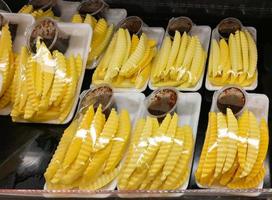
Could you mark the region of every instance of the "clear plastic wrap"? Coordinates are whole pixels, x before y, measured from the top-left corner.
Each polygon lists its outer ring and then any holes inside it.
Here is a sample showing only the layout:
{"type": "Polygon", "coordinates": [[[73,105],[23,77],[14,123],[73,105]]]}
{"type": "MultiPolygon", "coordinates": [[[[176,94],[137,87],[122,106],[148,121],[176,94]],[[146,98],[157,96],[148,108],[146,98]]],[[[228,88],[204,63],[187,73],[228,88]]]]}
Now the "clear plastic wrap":
{"type": "MultiPolygon", "coordinates": [[[[115,24],[111,22],[109,22],[106,15],[109,9],[109,5],[102,0],[86,0],[81,2],[77,8],[77,13],[72,16],[71,22],[76,23],[84,23],[88,24],[92,27],[93,31],[93,38],[90,44],[90,50],[87,65],[91,68],[95,68],[100,60],[102,55],[108,46],[114,32],[115,24]]],[[[122,18],[118,20],[122,20],[122,18]]]]}
{"type": "Polygon", "coordinates": [[[202,188],[216,188],[241,189],[261,189],[266,172],[264,165],[268,148],[269,138],[269,131],[265,116],[260,114],[256,115],[251,109],[252,105],[248,105],[245,100],[242,105],[237,98],[241,98],[240,94],[234,97],[234,91],[235,87],[228,87],[219,92],[216,96],[217,109],[213,109],[209,114],[209,120],[204,144],[197,169],[195,175],[198,186],[202,188]],[[223,95],[230,95],[230,98],[224,97],[225,104],[224,109],[219,103],[222,93],[226,93],[223,95]],[[235,100],[236,102],[230,102],[235,100]]]}
{"type": "Polygon", "coordinates": [[[60,9],[58,3],[59,0],[42,0],[44,1],[36,0],[29,0],[27,4],[22,7],[17,13],[30,14],[36,19],[40,19],[44,17],[50,17],[56,19],[58,19],[59,18],[61,14],[60,9]]]}
{"type": "Polygon", "coordinates": [[[156,118],[148,116],[145,118],[139,119],[134,130],[133,137],[124,163],[122,167],[121,174],[118,178],[118,190],[172,190],[180,188],[186,181],[189,176],[190,171],[189,168],[191,158],[194,144],[192,130],[191,126],[178,126],[178,116],[175,112],[174,115],[167,114],[160,125],[156,118]]]}
{"type": "Polygon", "coordinates": [[[34,24],[32,28],[29,29],[28,48],[23,47],[17,59],[15,74],[13,81],[12,96],[11,98],[12,106],[11,116],[13,121],[20,121],[24,120],[34,122],[49,122],[55,120],[55,123],[63,123],[67,118],[69,116],[77,98],[76,94],[78,89],[79,80],[81,79],[83,71],[83,62],[81,54],[66,56],[61,52],[63,45],[60,44],[61,41],[58,36],[60,36],[57,25],[51,20],[47,18],[34,24]],[[41,32],[53,33],[53,40],[47,37],[41,32]],[[46,43],[50,45],[51,51],[47,47],[46,43]],[[32,54],[30,50],[36,50],[32,54]],[[32,48],[34,44],[36,48],[32,48]],[[57,48],[61,47],[59,51],[57,48]]]}
{"type": "MultiPolygon", "coordinates": [[[[12,30],[10,27],[15,27],[10,25],[14,25],[16,24],[11,24],[7,21],[3,15],[0,15],[1,21],[1,25],[0,23],[1,28],[0,43],[0,92],[0,110],[3,109],[9,105],[11,101],[11,96],[13,95],[12,90],[14,87],[13,81],[14,73],[16,67],[15,64],[15,60],[16,56],[13,50],[13,46],[12,35],[16,36],[16,29],[15,31],[14,29],[15,33],[12,34],[12,30]]],[[[16,28],[17,29],[17,25],[16,28]]]]}
{"type": "Polygon", "coordinates": [[[257,62],[258,56],[256,44],[256,36],[250,28],[243,26],[241,22],[237,19],[233,18],[226,18],[219,23],[217,27],[213,32],[213,34],[209,59],[208,70],[207,78],[211,85],[215,87],[220,86],[231,84],[235,84],[244,87],[249,87],[255,84],[257,77],[257,62]]]}
{"type": "Polygon", "coordinates": [[[151,62],[156,53],[157,45],[157,40],[149,37],[145,32],[143,28],[144,23],[140,18],[135,16],[131,16],[120,22],[114,35],[106,51],[94,73],[92,80],[92,84],[96,85],[102,83],[107,83],[111,84],[115,88],[133,88],[140,89],[144,87],[147,83],[150,74],[151,68],[151,62]]]}
{"type": "Polygon", "coordinates": [[[116,185],[115,180],[120,174],[120,169],[119,165],[129,144],[130,138],[131,125],[136,113],[131,110],[132,108],[127,109],[124,107],[129,106],[129,102],[125,103],[128,105],[121,105],[117,93],[112,94],[112,89],[105,85],[103,85],[87,91],[83,93],[81,102],[79,107],[79,111],[71,124],[65,131],[49,165],[45,173],[46,185],[46,189],[70,189],[93,190],[106,189],[110,190],[114,189],[116,185]],[[107,110],[111,111],[108,114],[107,110]]]}
{"type": "Polygon", "coordinates": [[[172,191],[176,189],[187,189],[194,150],[194,139],[196,135],[198,119],[198,109],[200,109],[200,101],[198,94],[182,94],[171,88],[162,88],[152,93],[146,100],[132,133],[132,139],[122,166],[121,174],[118,178],[118,183],[117,187],[120,192],[120,197],[148,197],[179,196],[175,194],[164,194],[160,192],[164,190],[172,191]],[[156,193],[150,194],[145,193],[141,195],[133,194],[129,196],[126,194],[122,195],[122,191],[142,191],[156,191],[156,193]],[[191,115],[185,115],[190,111],[191,115]]]}
{"type": "Polygon", "coordinates": [[[207,50],[204,45],[209,38],[203,38],[202,35],[201,30],[196,31],[197,27],[189,18],[185,17],[179,17],[170,19],[167,27],[166,34],[163,41],[162,45],[157,55],[152,64],[151,81],[152,87],[160,87],[169,86],[179,88],[196,88],[198,82],[202,79],[205,67],[207,54],[206,52],[207,50]]]}

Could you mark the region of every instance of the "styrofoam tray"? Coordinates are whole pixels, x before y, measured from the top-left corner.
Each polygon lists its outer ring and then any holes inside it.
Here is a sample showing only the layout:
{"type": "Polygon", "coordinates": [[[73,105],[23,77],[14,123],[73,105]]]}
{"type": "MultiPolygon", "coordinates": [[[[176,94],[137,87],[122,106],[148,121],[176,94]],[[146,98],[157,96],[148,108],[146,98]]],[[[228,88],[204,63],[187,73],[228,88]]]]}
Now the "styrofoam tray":
{"type": "MultiPolygon", "coordinates": [[[[16,33],[16,36],[13,42],[13,51],[17,53],[19,53],[21,49],[22,46],[26,45],[25,30],[26,32],[27,27],[28,27],[33,24],[35,20],[32,15],[26,14],[7,13],[1,12],[1,13],[4,17],[6,19],[13,24],[17,24],[18,25],[16,33]]],[[[0,109],[0,115],[9,115],[11,111],[11,106],[9,105],[2,109],[0,109]]],[[[0,86],[2,83],[2,76],[0,76],[0,86]]]]}
{"type": "MultiPolygon", "coordinates": [[[[215,86],[211,84],[208,78],[208,73],[206,73],[206,77],[205,86],[207,90],[212,91],[218,90],[222,88],[223,87],[225,86],[215,86]]],[[[253,38],[257,44],[257,32],[255,28],[256,27],[243,27],[246,28],[253,36],[253,38]]],[[[245,90],[251,91],[256,89],[258,84],[258,74],[257,77],[255,81],[251,86],[243,87],[245,90]]],[[[216,27],[214,30],[213,28],[212,35],[212,39],[214,39],[219,40],[220,36],[216,27]]],[[[258,70],[257,71],[258,73],[258,70]]]]}
{"type": "MultiPolygon", "coordinates": [[[[153,39],[157,41],[157,48],[160,48],[163,38],[165,31],[162,27],[143,27],[143,31],[148,37],[149,38],[153,39]]],[[[147,80],[143,87],[139,89],[133,88],[115,88],[114,86],[114,91],[121,92],[143,92],[147,87],[149,80],[147,80]]],[[[92,83],[90,87],[94,86],[93,85],[92,83]]]]}
{"type": "MultiPolygon", "coordinates": [[[[73,117],[77,104],[79,97],[82,84],[85,72],[85,68],[87,61],[89,49],[89,42],[91,41],[92,35],[92,30],[90,26],[86,24],[79,24],[69,23],[57,22],[57,24],[60,30],[64,32],[70,36],[69,45],[65,55],[67,57],[71,55],[76,55],[80,54],[83,60],[82,73],[79,79],[77,86],[77,90],[74,96],[75,97],[72,109],[66,119],[61,123],[57,120],[53,120],[41,122],[38,123],[52,124],[65,124],[69,122],[73,117]]],[[[29,121],[23,120],[16,120],[16,122],[27,122],[29,121]]]]}
{"type": "MultiPolygon", "coordinates": [[[[132,127],[133,127],[139,114],[141,110],[139,109],[144,101],[145,97],[144,94],[140,93],[122,93],[114,92],[114,101],[116,105],[117,113],[118,111],[119,114],[122,109],[126,109],[129,113],[132,127]]],[[[113,190],[116,188],[117,184],[117,179],[114,179],[113,181],[101,189],[102,190],[113,190]]],[[[91,195],[88,197],[100,198],[104,198],[110,196],[110,194],[97,194],[95,195],[91,195]]],[[[45,194],[45,196],[50,197],[55,197],[54,195],[50,194],[45,194]]],[[[58,196],[61,197],[71,197],[70,193],[66,196],[62,196],[64,195],[58,196]]],[[[45,191],[46,189],[46,184],[44,187],[45,191]]],[[[78,195],[73,196],[77,198],[78,195]]],[[[119,167],[120,169],[120,164],[119,167]]]]}
{"type": "MultiPolygon", "coordinates": [[[[70,22],[73,15],[77,12],[77,8],[80,4],[80,2],[65,1],[61,0],[60,2],[59,0],[59,5],[61,12],[60,20],[66,22],[70,22]]],[[[105,14],[106,20],[110,23],[114,23],[112,24],[117,25],[122,19],[126,18],[127,14],[127,13],[126,9],[114,8],[110,8],[105,14]]]]}
{"type": "MultiPolygon", "coordinates": [[[[195,141],[197,136],[197,132],[199,119],[201,104],[202,98],[200,94],[196,92],[194,93],[183,93],[179,92],[177,105],[176,112],[178,114],[179,118],[179,126],[181,126],[188,125],[192,127],[193,133],[193,138],[194,142],[192,154],[191,159],[189,162],[189,164],[188,168],[190,171],[186,181],[178,190],[183,190],[187,189],[189,182],[192,166],[193,162],[194,150],[195,141]]],[[[133,195],[133,192],[129,195],[121,194],[119,194],[120,197],[125,198],[151,197],[177,197],[183,195],[181,194],[165,194],[158,192],[157,194],[151,193],[153,194],[141,194],[133,195]]],[[[138,118],[138,119],[147,116],[147,112],[145,107],[144,104],[142,104],[138,118]]]]}
{"type": "MultiPolygon", "coordinates": [[[[263,94],[249,93],[247,93],[247,103],[246,108],[252,112],[253,112],[259,122],[263,116],[266,120],[267,121],[268,120],[269,104],[269,100],[267,96],[263,94]]],[[[213,98],[211,109],[210,111],[213,112],[219,112],[219,111],[216,104],[216,100],[219,92],[218,91],[214,93],[213,98]]],[[[260,194],[258,193],[234,193],[234,195],[253,196],[257,196],[260,194]]],[[[213,186],[209,188],[218,189],[227,189],[226,187],[214,186],[213,186]]],[[[196,179],[196,183],[199,188],[206,188],[208,187],[203,186],[199,183],[198,183],[196,179]]],[[[262,181],[258,187],[258,188],[255,189],[262,189],[263,187],[264,182],[262,181]]]]}
{"type": "MultiPolygon", "coordinates": [[[[199,38],[202,45],[202,46],[206,52],[207,53],[208,53],[210,41],[211,29],[209,26],[205,26],[199,25],[197,26],[193,26],[191,32],[190,30],[190,35],[192,36],[197,35],[199,38]]],[[[195,87],[188,88],[176,87],[175,88],[180,91],[197,91],[201,88],[203,81],[205,70],[207,59],[206,60],[202,74],[199,81],[198,82],[195,86],[195,87]]],[[[158,87],[153,86],[150,79],[148,86],[149,84],[149,88],[153,90],[157,89],[158,87]]]]}

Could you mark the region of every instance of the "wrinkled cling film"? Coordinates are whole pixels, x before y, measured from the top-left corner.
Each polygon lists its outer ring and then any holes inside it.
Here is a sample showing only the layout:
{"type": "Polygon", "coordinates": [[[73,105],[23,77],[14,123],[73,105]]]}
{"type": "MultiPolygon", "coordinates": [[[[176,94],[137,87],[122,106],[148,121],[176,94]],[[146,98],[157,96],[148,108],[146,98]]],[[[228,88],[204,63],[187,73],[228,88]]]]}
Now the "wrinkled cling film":
{"type": "Polygon", "coordinates": [[[157,55],[152,64],[151,80],[153,85],[156,87],[161,87],[168,86],[186,88],[194,87],[198,82],[204,72],[207,54],[203,48],[200,40],[197,35],[190,35],[190,31],[188,34],[186,31],[188,31],[192,28],[193,24],[189,27],[189,30],[183,30],[184,32],[181,32],[175,24],[175,30],[170,30],[171,25],[172,21],[179,18],[174,18],[169,21],[168,27],[168,31],[164,38],[162,45],[157,55]]]}
{"type": "Polygon", "coordinates": [[[95,190],[107,187],[120,173],[119,164],[122,159],[127,148],[130,137],[130,131],[131,127],[129,114],[127,110],[122,110],[118,114],[113,107],[107,119],[105,115],[102,111],[101,103],[96,110],[91,104],[86,110],[75,118],[69,127],[65,130],[63,135],[52,159],[44,175],[45,176],[47,189],[74,189],[95,190]]]}
{"type": "Polygon", "coordinates": [[[58,50],[50,51],[43,41],[38,37],[36,45],[36,53],[31,54],[26,47],[22,47],[22,49],[18,56],[18,62],[17,71],[15,72],[14,85],[14,94],[11,100],[13,104],[11,114],[13,121],[20,121],[24,120],[34,122],[45,122],[54,120],[61,124],[70,113],[71,109],[73,105],[78,82],[82,72],[82,59],[80,55],[75,56],[71,55],[67,57],[58,50]]]}
{"type": "Polygon", "coordinates": [[[189,175],[189,164],[192,155],[193,143],[192,128],[187,125],[180,127],[178,124],[178,116],[175,112],[172,117],[169,113],[159,125],[157,118],[147,116],[146,118],[142,118],[137,121],[129,148],[118,179],[118,190],[172,190],[179,189],[186,181],[189,175]]]}
{"type": "Polygon", "coordinates": [[[257,50],[256,43],[251,32],[247,28],[243,27],[242,29],[230,34],[227,38],[218,38],[220,39],[213,38],[211,43],[211,47],[209,59],[208,70],[208,76],[209,80],[213,85],[218,86],[223,86],[229,84],[235,84],[240,86],[245,87],[252,85],[256,81],[257,75],[257,61],[258,55],[257,50]]]}
{"type": "Polygon", "coordinates": [[[263,181],[265,174],[264,162],[265,160],[268,146],[269,138],[268,128],[266,120],[263,118],[259,121],[251,111],[246,110],[241,114],[239,118],[236,118],[231,109],[227,108],[226,116],[220,112],[210,112],[208,126],[205,139],[197,169],[195,175],[197,183],[201,188],[216,188],[220,187],[232,189],[257,189],[263,181]]]}
{"type": "Polygon", "coordinates": [[[135,34],[131,34],[129,29],[123,28],[119,28],[115,33],[107,49],[101,59],[94,73],[92,80],[92,84],[97,85],[103,83],[107,83],[111,84],[114,88],[134,88],[139,89],[143,87],[148,80],[151,70],[151,63],[156,53],[156,48],[157,42],[149,37],[144,33],[139,36],[135,34]]]}

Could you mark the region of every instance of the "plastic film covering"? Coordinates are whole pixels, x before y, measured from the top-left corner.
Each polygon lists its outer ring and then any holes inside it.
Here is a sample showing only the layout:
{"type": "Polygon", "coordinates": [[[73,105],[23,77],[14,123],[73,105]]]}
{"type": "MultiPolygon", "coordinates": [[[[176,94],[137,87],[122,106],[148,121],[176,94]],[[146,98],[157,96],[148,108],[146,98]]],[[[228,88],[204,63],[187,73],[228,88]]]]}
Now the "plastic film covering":
{"type": "Polygon", "coordinates": [[[83,2],[78,6],[77,11],[72,17],[71,20],[72,23],[85,23],[90,25],[93,30],[93,36],[92,40],[90,44],[90,51],[88,56],[87,65],[91,68],[92,68],[96,67],[98,63],[101,58],[101,56],[104,52],[109,44],[113,34],[114,30],[114,25],[113,23],[109,23],[105,17],[105,13],[109,6],[102,0],[89,0],[85,1],[81,1],[83,2]]]}
{"type": "Polygon", "coordinates": [[[193,25],[190,19],[186,18],[192,24],[189,28],[185,30],[183,22],[185,17],[181,17],[177,18],[173,18],[169,21],[168,25],[168,29],[163,41],[162,45],[157,55],[152,64],[151,81],[152,85],[156,87],[172,86],[173,87],[190,88],[195,87],[204,72],[207,55],[207,53],[204,49],[198,35],[191,35],[190,31],[193,25]],[[180,25],[174,25],[177,29],[172,30],[172,36],[170,30],[172,22],[176,20],[177,24],[179,20],[182,20],[180,25]],[[182,30],[178,29],[178,26],[182,26],[182,30]]]}
{"type": "Polygon", "coordinates": [[[12,34],[10,30],[9,25],[10,24],[6,23],[1,27],[0,42],[0,109],[2,109],[9,105],[11,101],[11,97],[15,94],[11,91],[14,89],[14,73],[16,66],[15,61],[16,56],[13,51],[12,44],[12,34]]]}
{"type": "Polygon", "coordinates": [[[211,43],[211,47],[209,59],[208,70],[208,79],[212,85],[217,86],[222,86],[230,84],[235,84],[243,87],[247,87],[252,85],[256,81],[257,77],[257,62],[258,56],[255,38],[256,36],[253,35],[248,28],[243,26],[238,20],[234,18],[227,18],[220,23],[217,27],[214,32],[214,36],[211,43]],[[232,27],[225,27],[224,21],[228,21],[238,21],[238,25],[233,23],[232,27]],[[227,35],[226,32],[227,28],[229,29],[227,35]]]}
{"type": "Polygon", "coordinates": [[[220,112],[217,113],[213,112],[209,112],[209,120],[205,140],[197,170],[195,176],[198,185],[203,188],[215,188],[240,189],[258,189],[262,188],[264,178],[266,171],[264,165],[268,148],[269,138],[269,132],[266,120],[263,117],[259,122],[253,112],[246,110],[237,118],[233,113],[231,109],[227,108],[226,116],[220,112]]]}
{"type": "MultiPolygon", "coordinates": [[[[72,189],[97,190],[111,185],[115,178],[119,175],[120,171],[118,166],[125,152],[130,136],[130,131],[131,127],[130,118],[128,111],[123,110],[118,114],[113,107],[107,119],[105,115],[102,111],[102,107],[100,104],[95,111],[92,105],[81,110],[71,124],[65,131],[49,165],[44,175],[46,180],[46,189],[72,189]]],[[[111,189],[115,189],[114,185],[111,189]]]]}
{"type": "Polygon", "coordinates": [[[30,53],[27,47],[22,47],[20,54],[18,56],[14,79],[14,83],[12,99],[12,110],[11,115],[13,121],[20,121],[24,120],[32,122],[43,122],[55,120],[59,123],[63,122],[67,117],[70,114],[71,108],[75,100],[74,97],[76,91],[79,78],[82,72],[82,59],[80,55],[73,55],[66,57],[56,49],[51,53],[45,44],[39,37],[36,43],[36,53],[30,53]]]}
{"type": "Polygon", "coordinates": [[[25,5],[17,12],[20,13],[26,14],[30,14],[36,19],[40,19],[46,17],[55,18],[53,19],[58,19],[60,15],[60,12],[58,4],[58,0],[47,0],[43,1],[35,0],[30,0],[27,2],[29,3],[25,5]]]}
{"type": "Polygon", "coordinates": [[[151,62],[156,53],[157,47],[156,49],[157,42],[147,36],[144,32],[136,33],[137,32],[131,33],[132,31],[126,28],[118,28],[113,37],[106,51],[94,73],[92,79],[92,83],[96,85],[102,83],[108,83],[112,85],[116,88],[134,88],[139,89],[143,87],[147,82],[149,78],[151,70],[151,62]]]}
{"type": "Polygon", "coordinates": [[[142,118],[137,121],[134,131],[131,143],[128,150],[125,161],[124,161],[120,175],[118,178],[118,190],[173,190],[181,188],[189,176],[189,169],[188,169],[192,154],[194,142],[191,127],[187,125],[180,127],[178,124],[178,116],[175,112],[172,117],[169,113],[159,125],[157,118],[147,116],[146,118],[142,118]]]}

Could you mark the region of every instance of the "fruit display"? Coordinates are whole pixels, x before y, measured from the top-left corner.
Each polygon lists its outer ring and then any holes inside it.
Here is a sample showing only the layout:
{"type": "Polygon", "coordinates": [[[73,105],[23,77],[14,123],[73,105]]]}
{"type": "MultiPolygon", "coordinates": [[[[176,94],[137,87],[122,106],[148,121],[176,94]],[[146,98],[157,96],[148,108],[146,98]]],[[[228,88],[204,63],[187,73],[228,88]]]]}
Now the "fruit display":
{"type": "Polygon", "coordinates": [[[41,122],[53,120],[57,120],[60,124],[67,118],[75,102],[75,96],[78,86],[78,82],[82,73],[82,59],[80,55],[76,56],[72,55],[66,58],[63,54],[56,50],[51,53],[43,42],[38,41],[36,48],[37,50],[35,54],[31,55],[26,47],[22,47],[20,54],[17,57],[15,64],[15,72],[13,81],[10,87],[10,99],[12,106],[11,116],[13,121],[27,120],[33,122],[41,122]]]}
{"type": "Polygon", "coordinates": [[[246,29],[240,31],[238,30],[234,33],[230,34],[227,40],[223,38],[219,39],[221,40],[212,39],[211,45],[211,49],[209,58],[208,71],[208,79],[211,84],[215,86],[223,86],[229,84],[235,84],[244,87],[252,85],[256,81],[257,77],[257,59],[258,57],[256,44],[250,32],[246,29]]]}
{"type": "Polygon", "coordinates": [[[163,41],[161,48],[158,53],[152,64],[151,82],[154,87],[171,86],[181,88],[189,88],[193,87],[197,84],[201,77],[204,72],[207,54],[203,48],[200,40],[197,35],[191,36],[185,32],[181,35],[180,31],[175,31],[174,37],[172,42],[170,35],[166,35],[163,41]]]}
{"type": "Polygon", "coordinates": [[[12,44],[12,37],[9,28],[9,26],[10,25],[6,24],[2,27],[1,31],[0,42],[0,78],[1,82],[0,89],[0,109],[2,109],[9,105],[11,97],[11,91],[13,87],[14,87],[12,83],[13,82],[15,67],[15,59],[16,55],[13,53],[12,44]]]}
{"type": "Polygon", "coordinates": [[[175,112],[174,115],[167,114],[161,124],[159,124],[157,118],[147,116],[146,119],[142,118],[137,121],[130,145],[118,179],[118,190],[172,190],[180,188],[186,181],[189,177],[190,173],[190,164],[192,156],[192,152],[194,147],[194,141],[191,127],[187,125],[180,127],[178,124],[178,116],[175,112]]]}
{"type": "Polygon", "coordinates": [[[113,107],[110,114],[106,120],[106,118],[102,111],[102,107],[100,104],[95,112],[93,106],[90,106],[85,109],[85,113],[83,112],[77,117],[65,131],[46,171],[44,175],[46,180],[46,185],[47,189],[73,189],[94,190],[103,188],[113,181],[120,174],[119,164],[126,150],[129,141],[131,125],[130,124],[130,114],[125,110],[121,110],[119,115],[113,107]]]}
{"type": "Polygon", "coordinates": [[[217,113],[213,112],[209,112],[209,121],[205,140],[197,170],[195,176],[198,183],[202,187],[226,187],[232,189],[252,189],[257,188],[263,181],[266,171],[264,165],[268,147],[269,139],[269,132],[266,120],[263,118],[259,121],[253,113],[247,110],[243,112],[241,116],[237,119],[228,107],[226,115],[220,112],[217,113]]]}
{"type": "Polygon", "coordinates": [[[93,31],[93,35],[92,40],[90,46],[90,50],[88,58],[87,64],[91,64],[96,60],[97,60],[107,47],[109,43],[113,33],[114,29],[114,25],[107,22],[105,18],[101,18],[97,20],[96,19],[96,18],[89,14],[88,15],[87,13],[85,17],[83,17],[79,14],[75,14],[72,18],[72,22],[75,23],[84,23],[88,24],[92,27],[93,31]]]}
{"type": "Polygon", "coordinates": [[[106,51],[94,73],[92,79],[92,84],[108,83],[112,85],[117,88],[142,88],[147,82],[150,74],[151,68],[151,62],[156,53],[156,41],[147,37],[148,36],[144,33],[139,37],[133,33],[132,37],[127,29],[119,28],[117,32],[114,35],[106,51]]]}
{"type": "Polygon", "coordinates": [[[54,15],[54,11],[53,13],[52,8],[50,8],[44,11],[43,9],[34,9],[33,5],[27,4],[29,5],[24,5],[18,12],[18,13],[27,14],[31,14],[35,19],[39,19],[44,17],[48,17],[55,18],[54,15]]]}

